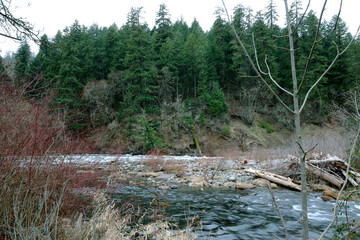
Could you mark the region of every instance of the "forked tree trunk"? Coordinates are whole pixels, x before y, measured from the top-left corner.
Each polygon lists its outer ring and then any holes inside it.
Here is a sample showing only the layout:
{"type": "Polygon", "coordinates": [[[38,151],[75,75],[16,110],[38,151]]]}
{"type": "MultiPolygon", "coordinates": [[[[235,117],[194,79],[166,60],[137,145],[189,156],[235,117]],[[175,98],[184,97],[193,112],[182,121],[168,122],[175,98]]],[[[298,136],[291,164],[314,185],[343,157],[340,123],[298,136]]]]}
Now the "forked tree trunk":
{"type": "MultiPolygon", "coordinates": [[[[294,42],[293,35],[297,30],[310,5],[310,0],[304,13],[295,26],[294,30],[292,30],[291,22],[288,5],[288,1],[284,0],[284,2],[286,13],[286,19],[288,31],[288,36],[290,51],[291,71],[293,84],[293,88],[292,92],[280,86],[276,80],[272,77],[270,68],[267,62],[267,58],[265,56],[265,64],[267,68],[267,72],[262,71],[259,64],[256,49],[254,37],[253,38],[253,44],[256,62],[253,61],[248,52],[245,46],[237,33],[233,23],[231,20],[225,5],[224,0],[222,0],[226,14],[233,30],[236,39],[257,76],[283,106],[294,115],[295,133],[295,140],[299,147],[298,153],[300,159],[301,181],[302,216],[303,239],[309,239],[308,213],[307,206],[307,195],[306,188],[307,184],[306,175],[306,170],[305,153],[302,140],[301,133],[300,115],[306,104],[309,95],[331,68],[340,56],[347,50],[358,34],[360,26],[350,42],[341,52],[339,48],[335,43],[337,53],[333,60],[322,74],[317,79],[307,91],[303,100],[302,99],[302,104],[299,104],[299,92],[301,89],[306,78],[314,51],[318,43],[328,36],[320,37],[320,26],[323,14],[325,10],[327,1],[325,0],[321,13],[319,22],[312,46],[309,53],[300,83],[298,84],[296,69],[294,42]],[[278,89],[293,97],[293,109],[282,100],[272,87],[265,79],[263,76],[267,76],[271,80],[271,84],[275,84],[278,89]]],[[[337,19],[338,21],[341,12],[342,0],[341,0],[339,11],[337,15],[337,19]]],[[[337,20],[335,25],[333,32],[336,30],[337,20]]]]}
{"type": "Polygon", "coordinates": [[[307,184],[306,173],[306,164],[304,155],[302,138],[301,134],[300,113],[299,107],[298,88],[297,77],[296,73],[295,52],[294,46],[293,35],[290,16],[288,6],[287,0],[284,0],[285,4],[286,16],[287,25],[290,50],[291,69],[293,84],[293,95],[294,113],[294,117],[296,141],[299,146],[299,150],[298,151],[300,160],[301,182],[301,188],[302,210],[302,222],[303,238],[304,240],[309,238],[308,235],[309,230],[308,223],[308,216],[307,197],[307,193],[306,188],[307,184]]]}

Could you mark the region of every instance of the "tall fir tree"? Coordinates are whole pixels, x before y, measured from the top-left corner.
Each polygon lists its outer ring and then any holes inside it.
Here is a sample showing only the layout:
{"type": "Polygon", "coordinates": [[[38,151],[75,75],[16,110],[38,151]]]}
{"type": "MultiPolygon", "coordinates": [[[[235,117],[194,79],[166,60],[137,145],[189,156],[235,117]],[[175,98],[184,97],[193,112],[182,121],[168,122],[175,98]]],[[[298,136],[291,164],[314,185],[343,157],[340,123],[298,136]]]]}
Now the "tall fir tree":
{"type": "Polygon", "coordinates": [[[170,15],[166,5],[161,3],[159,11],[158,10],[155,22],[156,27],[155,36],[155,50],[158,51],[161,47],[172,34],[172,28],[171,24],[170,15]]]}
{"type": "Polygon", "coordinates": [[[157,86],[156,87],[157,72],[154,63],[154,51],[152,39],[149,33],[147,25],[140,22],[142,8],[132,8],[128,16],[126,27],[128,38],[126,55],[124,61],[124,65],[126,69],[124,73],[124,81],[127,89],[127,93],[122,102],[119,110],[121,114],[127,113],[128,116],[139,112],[141,108],[148,112],[153,112],[157,110],[156,92],[157,86]]]}
{"type": "Polygon", "coordinates": [[[31,58],[31,53],[29,44],[25,41],[20,46],[15,55],[16,64],[15,67],[15,71],[16,77],[19,81],[21,79],[25,80],[27,79],[29,74],[29,70],[31,58]]]}

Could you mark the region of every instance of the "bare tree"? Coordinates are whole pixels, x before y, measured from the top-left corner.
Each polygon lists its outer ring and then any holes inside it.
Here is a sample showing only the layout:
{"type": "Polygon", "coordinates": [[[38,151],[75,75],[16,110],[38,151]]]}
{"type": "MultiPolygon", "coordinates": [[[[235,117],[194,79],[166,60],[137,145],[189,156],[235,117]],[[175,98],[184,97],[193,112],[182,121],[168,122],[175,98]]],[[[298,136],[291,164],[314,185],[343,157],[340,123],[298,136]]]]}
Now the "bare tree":
{"type": "Polygon", "coordinates": [[[358,142],[360,134],[360,119],[359,104],[358,97],[360,92],[359,90],[359,86],[356,79],[356,87],[353,91],[351,96],[350,97],[352,101],[352,107],[354,107],[354,112],[350,113],[345,110],[342,110],[346,112],[341,114],[342,115],[347,115],[347,117],[351,117],[351,118],[356,120],[356,128],[357,128],[355,137],[352,141],[352,145],[347,161],[347,165],[344,184],[342,186],[336,199],[336,200],[333,211],[333,216],[331,221],[326,228],[320,235],[318,239],[319,240],[321,240],[333,225],[337,217],[338,213],[338,208],[339,204],[338,204],[344,190],[349,180],[349,173],[353,158],[357,150],[356,149],[358,146],[358,142]]]}
{"type": "MultiPolygon", "coordinates": [[[[306,188],[307,184],[306,175],[306,162],[304,149],[302,139],[300,121],[300,115],[306,105],[309,95],[329,71],[337,60],[347,50],[358,34],[360,26],[352,39],[344,49],[340,50],[338,45],[335,43],[337,54],[321,75],[318,78],[307,91],[302,102],[299,99],[300,92],[302,91],[304,83],[308,73],[309,67],[312,63],[314,51],[317,45],[329,35],[321,36],[320,31],[320,27],[323,19],[323,15],[327,4],[327,0],[324,1],[316,31],[313,41],[303,72],[302,76],[299,83],[297,76],[298,71],[296,65],[294,42],[294,35],[298,30],[309,8],[311,0],[309,0],[306,9],[299,19],[294,27],[291,24],[291,19],[287,0],[284,0],[285,11],[286,13],[287,37],[289,42],[289,51],[290,55],[291,71],[293,86],[293,90],[288,90],[279,85],[278,81],[274,79],[271,73],[271,70],[267,61],[267,57],[264,59],[266,70],[262,70],[260,67],[259,61],[256,50],[255,40],[253,35],[253,46],[255,54],[255,62],[251,57],[248,52],[236,30],[226,8],[224,0],[222,0],[223,5],[235,36],[238,43],[248,59],[252,68],[258,77],[262,82],[286,109],[293,114],[295,126],[295,140],[299,147],[298,153],[300,161],[301,179],[302,219],[303,239],[309,239],[308,213],[307,200],[307,193],[306,188]],[[282,100],[272,87],[274,85],[283,92],[291,96],[292,98],[292,104],[287,104],[282,100]],[[270,84],[269,82],[265,79],[270,79],[270,84]]],[[[333,31],[335,31],[341,11],[342,4],[342,0],[341,0],[336,22],[333,31]]]]}
{"type": "Polygon", "coordinates": [[[29,38],[35,41],[39,40],[38,39],[38,33],[34,31],[34,26],[24,19],[14,16],[11,10],[12,0],[0,0],[0,36],[8,38],[19,41],[26,39],[24,38],[29,38]]]}

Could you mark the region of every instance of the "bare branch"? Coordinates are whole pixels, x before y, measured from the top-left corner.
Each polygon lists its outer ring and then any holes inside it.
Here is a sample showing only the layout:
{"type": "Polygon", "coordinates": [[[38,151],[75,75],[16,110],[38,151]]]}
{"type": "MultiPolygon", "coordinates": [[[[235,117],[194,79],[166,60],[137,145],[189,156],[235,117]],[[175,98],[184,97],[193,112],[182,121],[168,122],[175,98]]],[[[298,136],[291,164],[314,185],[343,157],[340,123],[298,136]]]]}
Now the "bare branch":
{"type": "Polygon", "coordinates": [[[299,111],[301,112],[303,110],[309,96],[309,95],[311,92],[317,85],[321,80],[328,72],[332,67],[340,56],[348,49],[357,36],[359,32],[360,28],[360,24],[355,34],[349,43],[344,49],[344,50],[340,52],[339,49],[338,45],[334,42],[333,42],[336,46],[337,51],[337,55],[336,55],[331,63],[328,67],[323,73],[311,87],[306,94],[300,109],[299,111]]]}
{"type": "Polygon", "coordinates": [[[289,49],[284,47],[274,46],[273,47],[275,48],[284,50],[289,51],[289,49]]]}
{"type": "Polygon", "coordinates": [[[353,98],[356,114],[356,116],[359,120],[360,116],[358,105],[357,97],[357,93],[359,89],[358,83],[357,80],[357,76],[355,80],[356,82],[356,89],[354,93],[354,100],[353,98]]]}
{"type": "Polygon", "coordinates": [[[11,4],[11,0],[0,0],[0,20],[1,24],[2,32],[0,35],[1,36],[15,40],[20,41],[24,39],[25,38],[29,38],[37,43],[39,39],[38,36],[39,33],[34,32],[34,26],[25,20],[21,18],[18,18],[13,15],[9,9],[11,4]]]}
{"type": "Polygon", "coordinates": [[[292,96],[294,96],[294,94],[280,86],[274,78],[272,77],[270,68],[267,61],[267,54],[265,58],[265,62],[268,72],[268,74],[267,74],[271,80],[279,89],[292,96]]]}
{"type": "Polygon", "coordinates": [[[326,3],[327,5],[327,0],[325,0],[322,9],[318,23],[317,30],[316,28],[316,33],[314,39],[313,44],[308,57],[306,63],[302,79],[298,89],[297,95],[298,94],[302,87],[304,83],[305,79],[307,75],[309,66],[312,59],[312,56],[316,47],[317,43],[319,42],[318,39],[319,34],[320,30],[321,23],[324,11],[325,11],[326,3]]]}
{"type": "Polygon", "coordinates": [[[257,52],[257,48],[256,47],[254,33],[252,33],[252,37],[253,45],[255,56],[257,67],[260,73],[262,73],[264,75],[269,76],[269,77],[274,84],[281,90],[290,95],[293,96],[293,94],[279,85],[277,81],[272,77],[270,68],[267,61],[267,54],[265,57],[265,62],[267,69],[267,73],[261,70],[261,68],[259,64],[257,52]]]}
{"type": "Polygon", "coordinates": [[[303,86],[305,79],[307,75],[309,66],[312,59],[312,56],[318,43],[320,42],[327,37],[333,32],[336,30],[338,20],[339,20],[340,15],[342,7],[342,0],[341,1],[335,24],[333,29],[331,32],[320,39],[318,39],[320,31],[323,15],[324,14],[327,2],[327,0],[325,0],[323,5],[318,23],[318,24],[313,44],[308,57],[306,63],[303,75],[298,90],[297,94],[298,94],[303,86]]]}
{"type": "Polygon", "coordinates": [[[16,37],[12,37],[12,36],[0,33],[0,37],[1,36],[12,39],[17,41],[21,41],[21,39],[16,37]]]}
{"type": "Polygon", "coordinates": [[[307,12],[309,8],[311,1],[312,0],[309,0],[306,8],[299,21],[292,32],[292,34],[296,33],[299,27],[307,12]]]}
{"type": "Polygon", "coordinates": [[[344,183],[341,188],[336,200],[333,212],[333,216],[332,220],[327,227],[319,237],[318,240],[321,240],[325,235],[332,225],[334,224],[336,216],[337,216],[337,209],[339,200],[344,189],[347,184],[348,180],[348,175],[351,163],[351,160],[355,151],[356,143],[358,138],[360,134],[360,127],[359,125],[357,133],[354,140],[347,163],[346,175],[344,183]]]}
{"type": "Polygon", "coordinates": [[[319,42],[326,38],[336,30],[338,23],[337,25],[339,18],[340,20],[340,16],[342,8],[342,0],[340,2],[339,12],[338,10],[338,12],[334,26],[334,27],[328,34],[324,36],[320,39],[317,41],[319,42]]]}
{"type": "Polygon", "coordinates": [[[255,40],[254,33],[252,33],[252,37],[254,52],[257,65],[259,72],[265,75],[269,75],[268,74],[262,71],[260,66],[259,63],[258,59],[257,50],[255,43],[255,40]]]}
{"type": "Polygon", "coordinates": [[[286,105],[283,101],[275,92],[271,87],[265,80],[262,76],[260,72],[258,70],[256,66],[248,53],[247,49],[246,48],[241,40],[238,35],[234,26],[233,22],[230,21],[230,17],[224,1],[225,0],[222,0],[223,5],[228,19],[229,23],[230,24],[236,39],[238,43],[244,52],[249,61],[251,66],[255,72],[256,74],[266,86],[270,91],[278,100],[288,111],[294,114],[294,110],[293,110],[286,105]]]}
{"type": "Polygon", "coordinates": [[[270,182],[269,181],[267,185],[273,201],[275,205],[281,221],[284,231],[286,240],[288,240],[289,239],[286,226],[279,207],[277,203],[276,199],[272,190],[270,182]]]}

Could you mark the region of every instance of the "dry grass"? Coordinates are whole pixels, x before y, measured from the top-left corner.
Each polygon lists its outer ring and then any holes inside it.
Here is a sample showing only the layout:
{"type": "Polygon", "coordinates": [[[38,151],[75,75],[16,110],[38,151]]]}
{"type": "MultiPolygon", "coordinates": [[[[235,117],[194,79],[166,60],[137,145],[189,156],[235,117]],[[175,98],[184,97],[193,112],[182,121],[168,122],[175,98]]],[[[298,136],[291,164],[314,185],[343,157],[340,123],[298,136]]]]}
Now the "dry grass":
{"type": "Polygon", "coordinates": [[[143,164],[147,167],[147,171],[152,172],[157,172],[162,171],[163,167],[165,163],[165,160],[160,157],[152,156],[150,156],[146,158],[142,163],[143,164]]]}
{"type": "Polygon", "coordinates": [[[138,211],[138,214],[141,215],[138,209],[129,203],[123,208],[122,212],[116,209],[113,202],[109,201],[103,193],[98,192],[94,194],[94,199],[92,215],[88,220],[85,220],[81,214],[76,220],[65,219],[63,221],[61,239],[81,240],[94,239],[112,240],[119,239],[169,239],[188,240],[198,238],[190,224],[184,231],[175,231],[176,225],[173,224],[166,221],[158,220],[148,224],[141,224],[144,215],[137,220],[137,223],[134,224],[133,214],[128,214],[128,212],[138,211]]]}
{"type": "MultiPolygon", "coordinates": [[[[343,158],[347,156],[346,150],[350,148],[350,140],[339,135],[337,136],[324,137],[322,136],[316,136],[304,137],[303,144],[304,142],[304,150],[307,151],[313,148],[315,148],[308,153],[307,157],[311,158],[315,156],[322,156],[324,157],[328,155],[333,156],[337,156],[343,158]]],[[[267,149],[263,148],[254,148],[244,153],[243,158],[259,161],[287,158],[289,155],[293,156],[297,156],[298,148],[298,144],[292,143],[286,146],[267,149]]]]}
{"type": "Polygon", "coordinates": [[[160,156],[148,156],[142,163],[146,166],[146,170],[150,172],[158,172],[162,171],[166,173],[170,173],[175,174],[179,176],[183,175],[186,171],[186,164],[182,161],[173,160],[169,159],[165,160],[160,156]]]}
{"type": "Polygon", "coordinates": [[[186,165],[183,161],[171,160],[166,160],[163,165],[162,170],[166,173],[170,173],[174,174],[178,176],[181,176],[185,174],[186,170],[186,165]]]}

